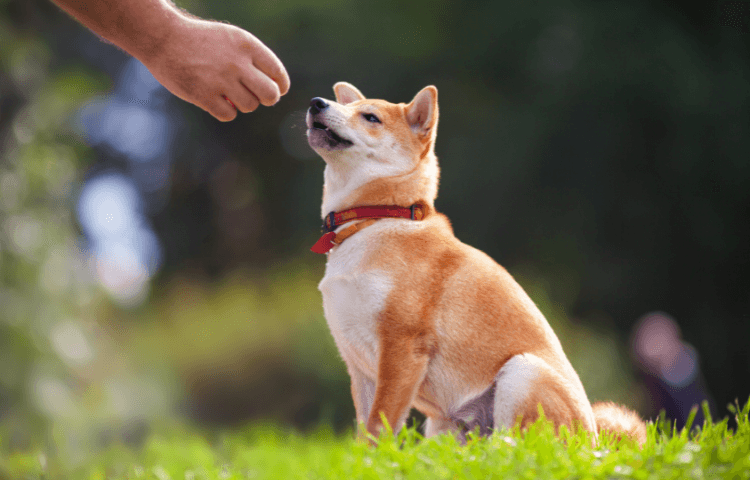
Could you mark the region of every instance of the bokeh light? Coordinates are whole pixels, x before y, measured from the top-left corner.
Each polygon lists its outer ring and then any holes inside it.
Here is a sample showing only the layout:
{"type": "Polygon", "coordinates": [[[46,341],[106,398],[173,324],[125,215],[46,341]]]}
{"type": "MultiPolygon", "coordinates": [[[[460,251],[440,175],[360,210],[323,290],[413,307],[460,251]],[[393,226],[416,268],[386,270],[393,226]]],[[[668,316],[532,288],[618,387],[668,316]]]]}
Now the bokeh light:
{"type": "Polygon", "coordinates": [[[78,204],[78,217],[89,242],[88,247],[96,276],[102,285],[116,301],[126,306],[134,306],[143,302],[147,296],[149,278],[157,271],[161,261],[161,248],[158,240],[148,224],[141,207],[142,203],[138,190],[130,179],[118,173],[106,173],[88,180],[81,191],[78,204]]]}
{"type": "Polygon", "coordinates": [[[169,175],[172,158],[171,148],[174,140],[175,124],[180,118],[166,114],[168,93],[139,61],[130,58],[121,69],[113,95],[98,98],[83,107],[79,114],[80,123],[90,144],[100,148],[106,165],[110,156],[125,159],[127,166],[125,170],[115,169],[94,175],[83,184],[78,201],[78,217],[88,240],[88,250],[91,256],[93,270],[101,285],[122,306],[137,306],[147,298],[150,278],[155,274],[161,264],[161,245],[147,218],[148,202],[154,192],[163,195],[169,187],[169,175]]]}

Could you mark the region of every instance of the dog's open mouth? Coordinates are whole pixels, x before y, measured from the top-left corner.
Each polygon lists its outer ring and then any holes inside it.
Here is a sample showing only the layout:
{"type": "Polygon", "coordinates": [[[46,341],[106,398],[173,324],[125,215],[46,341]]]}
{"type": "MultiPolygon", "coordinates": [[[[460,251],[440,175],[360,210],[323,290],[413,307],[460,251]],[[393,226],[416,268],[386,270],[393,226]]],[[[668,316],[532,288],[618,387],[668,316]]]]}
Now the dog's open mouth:
{"type": "Polygon", "coordinates": [[[340,136],[328,126],[318,121],[313,121],[308,133],[308,137],[311,145],[320,147],[323,146],[330,148],[330,149],[343,148],[353,145],[353,142],[340,136]]]}

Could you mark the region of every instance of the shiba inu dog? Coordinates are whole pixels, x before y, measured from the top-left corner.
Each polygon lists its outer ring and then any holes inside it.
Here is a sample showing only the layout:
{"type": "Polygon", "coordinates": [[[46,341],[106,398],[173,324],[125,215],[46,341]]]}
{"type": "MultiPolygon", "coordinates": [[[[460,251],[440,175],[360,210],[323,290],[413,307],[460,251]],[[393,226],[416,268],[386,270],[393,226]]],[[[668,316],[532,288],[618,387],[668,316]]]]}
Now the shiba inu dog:
{"type": "Polygon", "coordinates": [[[325,234],[312,249],[328,255],[325,273],[320,285],[326,319],[351,378],[351,391],[358,420],[375,436],[382,429],[381,413],[394,429],[402,427],[412,405],[427,417],[424,434],[430,436],[449,430],[462,437],[477,427],[482,435],[520,421],[522,427],[538,419],[538,404],[555,426],[580,427],[595,433],[604,428],[643,443],[646,437],[645,423],[633,412],[611,403],[591,405],[581,382],[562,349],[559,340],[538,308],[507,271],[484,253],[458,241],[447,218],[434,209],[440,171],[434,151],[438,118],[437,88],[426,86],[407,104],[367,99],[352,85],[342,82],[334,85],[336,101],[313,98],[306,116],[308,143],[326,161],[322,207],[325,234]]]}

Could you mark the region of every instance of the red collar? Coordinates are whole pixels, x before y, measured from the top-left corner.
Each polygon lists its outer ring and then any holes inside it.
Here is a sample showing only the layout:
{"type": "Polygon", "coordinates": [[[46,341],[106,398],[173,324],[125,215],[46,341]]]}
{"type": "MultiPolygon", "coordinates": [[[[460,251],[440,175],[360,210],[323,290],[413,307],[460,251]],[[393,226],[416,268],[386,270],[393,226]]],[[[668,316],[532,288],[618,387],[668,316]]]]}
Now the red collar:
{"type": "Polygon", "coordinates": [[[353,220],[365,218],[373,219],[386,218],[405,218],[415,220],[422,220],[426,214],[426,208],[420,204],[415,204],[410,207],[388,206],[368,206],[358,207],[338,212],[330,212],[325,218],[322,227],[324,234],[310,250],[316,253],[326,253],[362,228],[371,225],[375,220],[360,223],[349,227],[338,233],[334,232],[336,228],[343,224],[353,220]]]}

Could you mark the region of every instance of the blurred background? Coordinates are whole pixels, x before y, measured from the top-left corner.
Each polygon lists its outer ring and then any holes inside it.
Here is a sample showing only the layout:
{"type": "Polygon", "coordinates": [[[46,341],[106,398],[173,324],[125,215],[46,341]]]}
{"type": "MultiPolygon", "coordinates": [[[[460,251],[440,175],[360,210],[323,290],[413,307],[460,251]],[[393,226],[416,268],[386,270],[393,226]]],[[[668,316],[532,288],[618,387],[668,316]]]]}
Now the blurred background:
{"type": "Polygon", "coordinates": [[[347,375],[325,324],[318,286],[326,258],[308,251],[319,235],[323,163],[306,144],[304,113],[311,97],[333,98],[332,84],[347,80],[371,97],[406,103],[426,84],[438,86],[441,113],[436,151],[443,169],[437,208],[449,216],[459,239],[487,252],[513,274],[549,318],[592,400],[617,400],[652,418],[661,410],[682,423],[691,405],[707,398],[715,412],[725,416],[727,403],[750,395],[750,276],[750,67],[747,2],[588,1],[507,3],[433,0],[429,2],[310,0],[227,2],[185,0],[178,4],[195,15],[231,22],[255,34],[277,54],[290,72],[292,89],[278,104],[224,123],[170,95],[140,63],[84,29],[47,0],[0,0],[0,430],[5,448],[20,448],[35,441],[50,442],[72,463],[85,458],[91,443],[138,442],[158,423],[173,418],[213,428],[265,420],[302,430],[326,423],[341,432],[352,427],[354,414],[347,375]]]}

